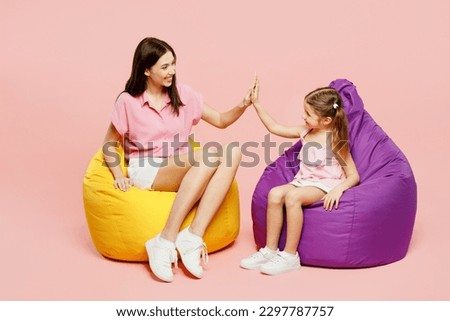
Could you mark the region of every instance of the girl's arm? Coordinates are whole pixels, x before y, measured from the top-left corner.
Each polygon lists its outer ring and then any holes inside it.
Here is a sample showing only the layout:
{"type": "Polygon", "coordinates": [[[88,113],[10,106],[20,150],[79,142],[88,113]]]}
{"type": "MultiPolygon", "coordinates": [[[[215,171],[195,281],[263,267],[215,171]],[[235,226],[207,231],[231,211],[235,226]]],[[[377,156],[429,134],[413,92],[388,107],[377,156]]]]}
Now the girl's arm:
{"type": "Polygon", "coordinates": [[[333,205],[337,209],[339,204],[339,200],[343,193],[343,192],[352,187],[357,185],[360,181],[360,177],[357,169],[352,157],[350,153],[348,153],[347,157],[343,158],[344,161],[343,168],[346,175],[346,179],[340,184],[334,188],[327,194],[324,197],[324,208],[330,211],[333,209],[333,205]]]}
{"type": "Polygon", "coordinates": [[[218,128],[224,129],[232,124],[244,113],[246,109],[251,103],[251,94],[252,90],[255,85],[256,78],[252,85],[248,90],[246,95],[242,101],[236,106],[232,108],[226,112],[221,113],[207,104],[204,104],[204,108],[202,116],[202,119],[212,125],[218,128]]]}
{"type": "Polygon", "coordinates": [[[120,144],[122,138],[112,123],[110,123],[103,144],[103,157],[105,161],[112,173],[114,177],[114,187],[119,189],[123,191],[127,191],[132,185],[131,180],[125,176],[122,170],[120,165],[120,161],[118,161],[116,148],[117,144],[120,144]]]}
{"type": "Polygon", "coordinates": [[[253,104],[258,115],[260,119],[270,133],[286,138],[300,138],[301,132],[307,128],[301,125],[288,127],[280,124],[275,121],[262,107],[259,102],[254,102],[253,104]]]}
{"type": "Polygon", "coordinates": [[[306,126],[301,126],[303,125],[288,127],[280,124],[275,121],[262,107],[259,101],[259,81],[258,78],[252,92],[252,102],[258,115],[258,116],[269,132],[282,137],[289,138],[299,138],[302,131],[306,129],[306,126]]]}

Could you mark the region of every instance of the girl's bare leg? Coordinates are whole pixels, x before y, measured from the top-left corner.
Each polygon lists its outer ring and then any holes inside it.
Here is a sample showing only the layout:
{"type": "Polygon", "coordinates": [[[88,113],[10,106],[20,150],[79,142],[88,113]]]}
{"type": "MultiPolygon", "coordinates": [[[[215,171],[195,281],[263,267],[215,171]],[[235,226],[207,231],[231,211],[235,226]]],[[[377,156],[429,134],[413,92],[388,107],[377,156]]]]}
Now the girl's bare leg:
{"type": "Polygon", "coordinates": [[[302,206],[311,204],[322,199],[326,192],[314,187],[297,187],[297,188],[289,190],[285,197],[287,228],[287,239],[284,251],[294,255],[297,251],[303,227],[303,211],[302,206]]]}
{"type": "Polygon", "coordinates": [[[274,250],[278,249],[278,245],[281,232],[283,224],[283,209],[286,195],[290,190],[295,189],[295,186],[288,184],[272,188],[268,195],[268,203],[266,215],[266,246],[271,249],[274,250]]]}

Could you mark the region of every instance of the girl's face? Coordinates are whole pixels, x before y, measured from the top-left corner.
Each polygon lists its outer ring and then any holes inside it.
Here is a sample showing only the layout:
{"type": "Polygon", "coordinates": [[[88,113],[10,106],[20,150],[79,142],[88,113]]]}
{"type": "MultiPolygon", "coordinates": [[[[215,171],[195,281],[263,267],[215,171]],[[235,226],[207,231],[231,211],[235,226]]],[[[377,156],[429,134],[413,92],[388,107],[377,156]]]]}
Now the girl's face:
{"type": "Polygon", "coordinates": [[[327,129],[331,122],[331,118],[329,117],[321,117],[309,104],[305,102],[304,105],[304,113],[303,118],[306,125],[311,128],[320,129],[327,129]]]}
{"type": "Polygon", "coordinates": [[[173,77],[176,72],[176,61],[171,51],[167,51],[151,68],[145,70],[145,74],[148,78],[148,81],[157,86],[165,87],[169,87],[172,85],[173,77]]]}
{"type": "Polygon", "coordinates": [[[305,102],[304,105],[304,111],[303,118],[306,125],[311,128],[319,128],[320,124],[321,117],[319,116],[309,104],[305,102]]]}

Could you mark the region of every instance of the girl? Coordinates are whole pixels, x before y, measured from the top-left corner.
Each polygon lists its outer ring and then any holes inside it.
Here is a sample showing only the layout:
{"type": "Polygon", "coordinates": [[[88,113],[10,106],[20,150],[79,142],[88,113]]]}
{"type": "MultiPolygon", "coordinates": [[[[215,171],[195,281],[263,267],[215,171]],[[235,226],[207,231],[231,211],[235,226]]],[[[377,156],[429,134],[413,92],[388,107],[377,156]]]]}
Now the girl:
{"type": "Polygon", "coordinates": [[[268,130],[273,134],[288,138],[300,138],[304,143],[299,155],[300,169],[293,181],[288,184],[276,187],[270,190],[268,197],[266,246],[254,254],[240,262],[241,267],[248,269],[258,269],[265,274],[274,275],[300,268],[300,260],[297,250],[302,230],[303,220],[303,207],[323,199],[325,209],[330,211],[334,208],[338,208],[340,198],[344,191],[359,183],[359,175],[351,155],[348,142],[347,119],[343,109],[342,99],[335,89],[328,87],[316,89],[307,95],[304,100],[304,118],[305,125],[287,127],[277,123],[261,106],[259,102],[259,81],[257,80],[251,96],[252,102],[260,119],[268,130]],[[285,247],[283,251],[278,251],[278,245],[283,223],[283,207],[286,207],[287,238],[285,247]]]}
{"type": "Polygon", "coordinates": [[[124,91],[117,98],[104,144],[104,158],[114,177],[114,186],[125,192],[133,185],[141,189],[177,192],[168,220],[162,232],[145,243],[151,269],[158,278],[167,282],[173,281],[172,263],[177,264],[178,251],[187,270],[199,279],[204,275],[201,263],[201,255],[206,255],[206,249],[202,238],[208,225],[221,204],[235,176],[241,157],[240,150],[236,148],[228,148],[226,153],[215,153],[213,160],[205,150],[193,151],[187,147],[191,128],[201,119],[218,128],[226,128],[237,120],[251,103],[251,86],[243,100],[238,105],[226,112],[221,113],[204,103],[202,96],[187,86],[176,84],[176,55],[171,46],[164,41],[154,38],[145,38],[138,45],[135,51],[131,74],[124,91]],[[126,158],[129,162],[128,169],[129,177],[125,176],[109,147],[123,141],[126,158]],[[179,232],[182,221],[199,200],[197,214],[189,227],[179,232]]]}

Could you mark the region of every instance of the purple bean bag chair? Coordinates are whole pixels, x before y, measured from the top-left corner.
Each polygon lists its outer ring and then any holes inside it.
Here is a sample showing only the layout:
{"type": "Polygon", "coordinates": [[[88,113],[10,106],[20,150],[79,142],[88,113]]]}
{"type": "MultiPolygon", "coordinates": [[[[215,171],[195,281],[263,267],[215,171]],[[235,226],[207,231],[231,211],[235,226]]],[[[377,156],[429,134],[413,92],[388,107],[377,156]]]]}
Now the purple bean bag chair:
{"type": "MultiPolygon", "coordinates": [[[[358,268],[382,265],[394,262],[405,257],[411,238],[417,206],[417,188],[413,174],[406,157],[364,109],[363,103],[352,83],[344,79],[337,79],[329,85],[338,90],[344,101],[344,106],[349,122],[349,136],[352,154],[360,175],[360,184],[348,190],[342,195],[338,209],[333,209],[330,213],[324,210],[322,200],[304,208],[304,225],[298,249],[303,265],[339,268],[358,268]]],[[[255,189],[252,201],[252,213],[254,237],[258,247],[265,247],[266,235],[266,218],[267,196],[271,188],[290,182],[299,169],[298,153],[302,145],[299,141],[266,168],[255,189]]],[[[286,226],[283,227],[279,247],[284,248],[286,236],[286,226]]]]}

